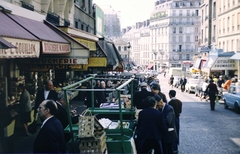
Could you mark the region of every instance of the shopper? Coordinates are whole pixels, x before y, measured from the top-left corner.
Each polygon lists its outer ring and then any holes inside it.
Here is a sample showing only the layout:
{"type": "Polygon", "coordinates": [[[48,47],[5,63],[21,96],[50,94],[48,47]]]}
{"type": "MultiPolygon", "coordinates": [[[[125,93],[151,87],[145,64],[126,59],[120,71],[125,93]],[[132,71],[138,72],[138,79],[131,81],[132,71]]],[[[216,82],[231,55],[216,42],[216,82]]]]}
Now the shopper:
{"type": "Polygon", "coordinates": [[[170,90],[169,93],[170,101],[167,103],[173,107],[175,114],[175,125],[178,138],[178,139],[175,145],[174,150],[174,151],[178,151],[179,139],[180,122],[180,115],[182,111],[182,102],[178,99],[176,99],[176,91],[174,90],[170,90]]]}
{"type": "Polygon", "coordinates": [[[174,79],[173,75],[172,74],[169,80],[169,84],[172,88],[173,87],[174,79]]]}
{"type": "Polygon", "coordinates": [[[185,76],[182,76],[181,80],[180,78],[181,91],[184,92],[185,90],[185,86],[187,82],[187,80],[185,76]]]}
{"type": "Polygon", "coordinates": [[[45,82],[45,88],[38,91],[36,97],[34,109],[36,115],[37,111],[37,110],[40,104],[40,102],[41,104],[43,100],[52,100],[56,101],[58,96],[57,92],[54,90],[53,89],[53,82],[50,80],[49,80],[45,82]]]}
{"type": "Polygon", "coordinates": [[[37,110],[38,110],[39,117],[43,120],[43,123],[39,132],[34,142],[33,149],[33,153],[66,153],[66,146],[64,138],[64,130],[60,121],[54,116],[57,112],[57,107],[56,103],[52,100],[44,100],[39,106],[37,110]]]}
{"type": "Polygon", "coordinates": [[[163,154],[162,147],[162,139],[163,133],[167,132],[167,128],[164,122],[163,114],[157,110],[156,109],[157,103],[154,97],[153,96],[149,96],[142,102],[145,104],[146,108],[139,112],[137,127],[136,131],[137,137],[136,142],[137,140],[137,152],[140,153],[147,153],[153,149],[154,149],[154,153],[161,154],[163,154]]]}
{"type": "Polygon", "coordinates": [[[21,94],[19,102],[20,102],[19,109],[20,122],[22,123],[25,131],[25,135],[28,136],[29,136],[28,127],[28,122],[31,122],[31,118],[30,115],[32,108],[31,109],[30,95],[29,93],[23,84],[19,84],[18,87],[18,91],[22,93],[21,94]]]}
{"type": "Polygon", "coordinates": [[[218,94],[218,90],[216,84],[215,85],[214,80],[210,80],[210,84],[208,86],[206,90],[206,92],[209,96],[210,100],[210,108],[211,110],[215,110],[215,103],[216,97],[218,94]]]}
{"type": "Polygon", "coordinates": [[[175,154],[174,147],[176,147],[177,137],[178,139],[175,126],[175,114],[174,110],[172,106],[167,104],[163,102],[161,97],[158,95],[156,95],[154,96],[157,102],[157,109],[161,112],[163,113],[164,121],[168,129],[167,133],[164,133],[163,135],[163,139],[162,143],[163,147],[163,153],[166,154],[175,154]]]}
{"type": "Polygon", "coordinates": [[[136,106],[137,109],[141,109],[145,108],[144,105],[143,100],[147,98],[149,96],[154,96],[154,93],[150,92],[147,90],[147,86],[148,86],[146,82],[142,82],[140,85],[141,91],[136,92],[133,96],[133,105],[136,106]]]}
{"type": "Polygon", "coordinates": [[[161,92],[161,89],[159,84],[155,84],[155,83],[151,85],[151,90],[154,94],[158,94],[162,99],[163,102],[166,103],[167,103],[167,99],[165,94],[161,92]]]}

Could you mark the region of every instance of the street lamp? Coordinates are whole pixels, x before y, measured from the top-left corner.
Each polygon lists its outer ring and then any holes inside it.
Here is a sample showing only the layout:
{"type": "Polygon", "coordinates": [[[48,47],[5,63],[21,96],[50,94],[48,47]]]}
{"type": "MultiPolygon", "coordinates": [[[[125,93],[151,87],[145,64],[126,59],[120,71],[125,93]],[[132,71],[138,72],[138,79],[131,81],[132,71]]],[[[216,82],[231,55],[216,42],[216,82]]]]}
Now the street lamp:
{"type": "Polygon", "coordinates": [[[152,50],[153,54],[155,55],[154,58],[154,69],[155,71],[157,67],[156,66],[156,62],[157,58],[156,60],[157,51],[156,50],[152,50]]]}
{"type": "Polygon", "coordinates": [[[127,45],[128,51],[128,60],[127,69],[129,73],[130,70],[130,57],[129,59],[131,45],[129,41],[128,43],[128,47],[127,45]]]}

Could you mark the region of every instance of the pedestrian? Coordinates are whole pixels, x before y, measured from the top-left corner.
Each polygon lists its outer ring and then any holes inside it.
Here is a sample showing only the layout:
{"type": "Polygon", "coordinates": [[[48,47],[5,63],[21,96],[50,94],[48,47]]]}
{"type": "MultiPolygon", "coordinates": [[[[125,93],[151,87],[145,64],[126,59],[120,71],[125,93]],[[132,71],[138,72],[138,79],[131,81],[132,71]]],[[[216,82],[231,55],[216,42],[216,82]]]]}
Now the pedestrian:
{"type": "Polygon", "coordinates": [[[39,107],[40,103],[42,103],[43,100],[52,100],[56,101],[58,96],[57,92],[54,90],[53,89],[53,82],[51,80],[47,80],[44,85],[45,85],[44,89],[42,89],[38,90],[36,97],[34,108],[34,115],[36,115],[38,107],[39,107]]]}
{"type": "Polygon", "coordinates": [[[169,80],[169,85],[173,87],[174,78],[172,74],[169,80]]]}
{"type": "Polygon", "coordinates": [[[230,76],[227,81],[224,83],[223,88],[224,89],[228,91],[230,87],[231,83],[232,85],[233,80],[230,76]]]}
{"type": "Polygon", "coordinates": [[[184,92],[185,90],[185,86],[187,82],[187,80],[185,76],[182,76],[181,80],[180,78],[181,91],[184,92]]]}
{"type": "Polygon", "coordinates": [[[151,92],[147,90],[147,86],[148,86],[146,82],[142,82],[140,85],[141,91],[136,92],[133,96],[133,105],[136,106],[137,109],[143,109],[144,107],[144,105],[143,100],[147,98],[149,96],[154,96],[154,93],[151,92]]]}
{"type": "Polygon", "coordinates": [[[220,74],[218,81],[217,80],[217,85],[219,88],[223,88],[222,87],[225,81],[224,80],[222,76],[220,74]]]}
{"type": "Polygon", "coordinates": [[[167,128],[164,122],[164,118],[162,113],[160,111],[156,110],[157,103],[154,97],[155,96],[149,96],[142,102],[145,104],[146,108],[139,112],[138,121],[136,130],[137,140],[136,138],[137,148],[137,152],[140,153],[147,153],[154,149],[154,153],[159,154],[163,154],[162,147],[162,138],[164,133],[167,132],[167,128]]]}
{"type": "Polygon", "coordinates": [[[64,138],[64,130],[60,121],[54,116],[57,112],[57,107],[56,103],[52,100],[44,100],[39,106],[37,110],[39,115],[39,116],[43,122],[40,130],[34,142],[33,149],[33,153],[66,153],[66,144],[64,138]]]}
{"type": "Polygon", "coordinates": [[[158,94],[162,99],[163,102],[166,103],[167,103],[167,99],[165,94],[161,92],[161,89],[159,84],[155,84],[155,83],[151,85],[151,90],[154,94],[158,94]]]}
{"type": "Polygon", "coordinates": [[[203,100],[201,99],[206,99],[207,101],[207,96],[208,98],[206,91],[208,84],[209,86],[208,80],[209,79],[205,78],[203,83],[202,86],[202,91],[200,95],[200,99],[203,100]]]}
{"type": "Polygon", "coordinates": [[[19,84],[18,87],[18,91],[21,92],[19,103],[19,113],[20,121],[23,126],[25,131],[24,134],[24,135],[28,136],[30,135],[28,131],[28,122],[31,122],[31,118],[30,114],[32,109],[31,106],[30,99],[30,95],[29,93],[23,84],[19,84]]]}
{"type": "Polygon", "coordinates": [[[182,111],[182,102],[178,99],[176,97],[176,91],[174,90],[170,90],[169,93],[170,101],[167,103],[173,107],[175,114],[175,125],[178,138],[178,139],[175,145],[174,150],[174,151],[178,151],[179,139],[180,123],[180,115],[182,111]]]}
{"type": "Polygon", "coordinates": [[[164,121],[168,129],[167,133],[164,133],[163,136],[162,144],[163,146],[163,153],[166,154],[172,154],[177,153],[174,151],[174,147],[176,147],[177,137],[178,139],[177,134],[175,126],[175,114],[174,110],[172,106],[167,104],[163,102],[161,97],[158,95],[156,95],[154,96],[157,102],[157,109],[161,112],[163,113],[164,121]]]}
{"type": "Polygon", "coordinates": [[[215,85],[214,80],[210,80],[210,84],[208,86],[206,90],[206,92],[208,95],[210,99],[210,108],[211,110],[215,110],[215,101],[218,94],[218,90],[216,84],[215,85]]]}
{"type": "Polygon", "coordinates": [[[166,77],[166,71],[164,71],[164,77],[166,77]]]}

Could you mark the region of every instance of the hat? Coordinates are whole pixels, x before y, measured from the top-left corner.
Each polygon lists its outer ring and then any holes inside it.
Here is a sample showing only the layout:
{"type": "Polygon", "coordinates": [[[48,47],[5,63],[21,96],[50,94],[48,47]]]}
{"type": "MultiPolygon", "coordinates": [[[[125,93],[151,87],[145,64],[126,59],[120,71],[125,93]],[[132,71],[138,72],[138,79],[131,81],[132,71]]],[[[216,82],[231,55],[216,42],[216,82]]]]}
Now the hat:
{"type": "Polygon", "coordinates": [[[151,87],[153,90],[160,90],[160,86],[157,84],[152,84],[151,87]]]}
{"type": "Polygon", "coordinates": [[[146,82],[142,82],[140,85],[140,87],[147,87],[147,83],[146,82]]]}
{"type": "Polygon", "coordinates": [[[158,102],[163,99],[157,94],[155,94],[154,97],[157,102],[158,102]]]}

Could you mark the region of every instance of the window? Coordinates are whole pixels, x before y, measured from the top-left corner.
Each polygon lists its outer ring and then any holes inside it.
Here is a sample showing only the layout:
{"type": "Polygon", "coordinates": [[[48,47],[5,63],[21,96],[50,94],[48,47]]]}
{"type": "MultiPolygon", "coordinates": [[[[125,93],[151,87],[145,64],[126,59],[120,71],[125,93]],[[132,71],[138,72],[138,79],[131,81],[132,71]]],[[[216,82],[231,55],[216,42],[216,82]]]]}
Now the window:
{"type": "Polygon", "coordinates": [[[173,16],[176,16],[176,10],[173,10],[173,16]]]}
{"type": "Polygon", "coordinates": [[[187,10],[187,16],[190,16],[190,10],[187,10]]]}
{"type": "Polygon", "coordinates": [[[124,51],[127,51],[127,46],[124,46],[124,51]]]}
{"type": "Polygon", "coordinates": [[[183,14],[181,9],[179,12],[179,16],[182,16],[183,14]]]}
{"type": "Polygon", "coordinates": [[[173,29],[173,33],[176,33],[176,27],[171,28],[173,29]]]}
{"type": "Polygon", "coordinates": [[[179,36],[179,42],[180,42],[184,41],[182,40],[182,36],[179,36]]]}
{"type": "Polygon", "coordinates": [[[188,54],[186,54],[186,60],[190,60],[190,55],[188,54]]]}
{"type": "Polygon", "coordinates": [[[75,28],[79,29],[78,28],[78,23],[79,22],[75,21],[75,28]]]}
{"type": "Polygon", "coordinates": [[[175,42],[176,42],[176,36],[172,36],[172,41],[175,42]]]}
{"type": "Polygon", "coordinates": [[[118,51],[121,51],[121,46],[118,46],[118,51]]]}
{"type": "Polygon", "coordinates": [[[84,26],[85,25],[81,24],[81,30],[84,30],[84,26]]]}
{"type": "Polygon", "coordinates": [[[190,36],[186,36],[186,41],[189,42],[190,42],[190,36]]]}
{"type": "Polygon", "coordinates": [[[235,15],[232,15],[232,31],[234,31],[235,19],[235,15]]]}
{"type": "Polygon", "coordinates": [[[179,60],[182,60],[182,54],[179,54],[179,60]]]}
{"type": "MultiPolygon", "coordinates": [[[[237,29],[240,30],[240,20],[237,20],[238,24],[237,22],[237,29]]],[[[240,19],[240,13],[238,13],[238,14],[237,17],[238,15],[237,19],[240,19]]],[[[240,0],[239,1],[240,3],[240,0]]]]}
{"type": "Polygon", "coordinates": [[[182,27],[179,27],[179,33],[183,33],[182,27]]]}

